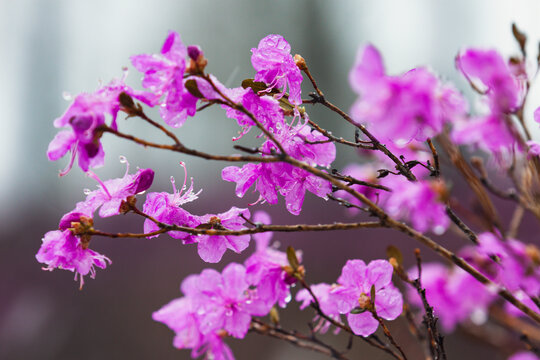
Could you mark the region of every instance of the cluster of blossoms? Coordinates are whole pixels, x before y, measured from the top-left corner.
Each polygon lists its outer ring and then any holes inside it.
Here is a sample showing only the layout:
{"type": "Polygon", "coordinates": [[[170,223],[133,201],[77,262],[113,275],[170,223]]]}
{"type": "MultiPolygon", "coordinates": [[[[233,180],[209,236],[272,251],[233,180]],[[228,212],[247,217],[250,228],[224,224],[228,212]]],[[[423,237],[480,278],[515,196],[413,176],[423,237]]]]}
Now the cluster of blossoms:
{"type": "MultiPolygon", "coordinates": [[[[469,274],[456,267],[450,268],[438,263],[424,264],[422,272],[422,284],[426,291],[426,297],[440,318],[443,328],[447,331],[452,331],[456,325],[470,321],[477,324],[483,324],[488,318],[489,308],[497,299],[496,294],[500,287],[513,293],[515,297],[535,311],[540,313],[540,309],[532,299],[540,297],[540,251],[533,244],[527,245],[515,239],[503,239],[495,234],[486,232],[478,236],[479,246],[466,246],[460,251],[459,255],[473,265],[483,274],[494,282],[495,288],[487,288],[481,284],[469,274]]],[[[525,315],[511,304],[505,303],[506,311],[516,317],[525,315]]],[[[415,291],[409,290],[409,297],[411,302],[421,306],[421,301],[415,291]]],[[[410,272],[413,278],[417,276],[417,270],[413,268],[410,272]]]]}
{"type": "MultiPolygon", "coordinates": [[[[104,165],[105,153],[100,139],[107,132],[142,144],[213,159],[238,161],[238,157],[219,157],[186,148],[167,128],[149,119],[135,99],[150,107],[157,107],[165,124],[176,129],[196,114],[199,106],[221,105],[227,117],[236,121],[240,129],[235,142],[251,131],[262,141],[256,149],[242,149],[258,155],[257,161],[222,168],[222,179],[236,184],[236,195],[242,199],[251,187],[259,196],[250,204],[277,204],[281,195],[290,214],[299,215],[307,192],[324,199],[332,199],[347,206],[352,217],[366,206],[369,213],[380,217],[380,226],[387,226],[389,218],[401,231],[418,236],[403,220],[420,233],[442,234],[450,227],[449,188],[440,175],[437,154],[431,139],[440,136],[446,141],[481,149],[496,157],[495,166],[503,166],[511,158],[534,162],[540,153],[540,144],[524,140],[514,117],[522,113],[528,79],[524,60],[511,59],[508,63],[494,50],[465,49],[455,59],[458,69],[481,95],[484,115],[470,117],[466,100],[452,85],[444,83],[427,68],[419,67],[397,76],[386,75],[381,55],[372,44],[361,48],[349,77],[351,88],[360,96],[351,109],[350,121],[369,138],[355,137],[355,143],[337,139],[311,121],[302,103],[326,103],[300,55],[292,56],[290,44],[280,35],[267,35],[252,51],[253,79],[244,80],[241,87],[227,88],[213,75],[205,73],[207,61],[198,45],[185,46],[176,32],[170,32],[159,53],[131,56],[132,65],[142,74],[144,91],[134,90],[117,79],[91,93],[78,94],[64,115],[54,121],[56,127],[66,127],[50,143],[47,156],[55,162],[71,151],[71,160],[61,176],[70,171],[77,156],[80,168],[99,183],[98,189],[84,191],[87,197],[61,218],[57,230],[46,232],[36,258],[48,270],[59,268],[74,272],[82,287],[84,275],[95,276],[95,267],[104,268],[112,261],[88,247],[92,236],[119,236],[94,230],[95,213],[103,218],[131,212],[144,217],[143,233],[130,236],[154,238],[164,233],[187,244],[196,244],[200,258],[207,263],[219,263],[227,249],[239,254],[248,248],[253,235],[257,249],[242,263],[227,264],[221,273],[209,268],[182,281],[182,295],[153,314],[153,318],[175,331],[174,347],[192,350],[192,356],[230,360],[234,357],[224,338],[244,338],[252,327],[254,318],[268,315],[273,308],[286,307],[293,297],[292,286],[299,282],[303,288],[294,295],[302,310],[310,305],[317,311],[315,331],[326,332],[332,325],[363,337],[372,336],[384,321],[397,319],[403,311],[404,299],[392,280],[395,267],[387,260],[348,260],[335,284],[320,283],[310,286],[306,283],[304,266],[300,264],[301,253],[290,249],[283,253],[271,244],[272,232],[258,231],[272,223],[268,214],[234,206],[222,213],[198,215],[185,210],[184,205],[197,199],[200,193],[187,186],[187,169],[180,189],[171,176],[172,192],[148,192],[154,179],[153,169],[139,169],[130,175],[128,166],[124,177],[102,181],[90,169],[104,165]],[[120,132],[116,117],[120,111],[149,122],[175,140],[175,146],[159,146],[120,132]],[[341,171],[329,170],[336,158],[336,141],[373,151],[372,162],[350,164],[341,171]],[[310,100],[302,100],[302,71],[306,72],[317,91],[310,100]],[[135,205],[144,192],[146,196],[141,211],[135,205]]],[[[464,247],[457,255],[472,267],[468,269],[425,263],[421,275],[416,267],[408,273],[411,279],[419,278],[426,298],[418,288],[407,290],[410,303],[422,308],[428,300],[446,332],[471,319],[476,325],[485,322],[501,288],[510,292],[520,303],[536,312],[540,290],[540,250],[492,231],[479,234],[475,246],[464,247]],[[492,286],[485,286],[471,275],[472,271],[486,277],[492,286]]],[[[506,303],[505,311],[512,316],[522,316],[522,311],[506,303]]],[[[512,360],[537,358],[529,353],[516,354],[512,360]]],[[[540,109],[535,112],[535,119],[540,123],[540,109]]]]}

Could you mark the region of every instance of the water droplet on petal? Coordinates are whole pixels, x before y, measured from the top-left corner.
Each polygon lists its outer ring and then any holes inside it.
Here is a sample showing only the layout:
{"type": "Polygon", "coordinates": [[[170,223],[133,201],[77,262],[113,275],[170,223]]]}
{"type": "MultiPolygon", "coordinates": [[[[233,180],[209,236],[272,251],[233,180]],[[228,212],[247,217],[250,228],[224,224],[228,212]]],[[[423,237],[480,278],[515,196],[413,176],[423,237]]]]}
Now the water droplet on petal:
{"type": "Polygon", "coordinates": [[[233,315],[233,311],[232,309],[228,309],[225,313],[225,315],[229,317],[233,315]]]}
{"type": "Polygon", "coordinates": [[[86,188],[83,190],[83,192],[85,195],[89,195],[92,191],[90,189],[86,188]]]}
{"type": "Polygon", "coordinates": [[[62,94],[62,97],[67,101],[71,101],[73,98],[72,94],[66,91],[65,90],[62,94]]]}
{"type": "Polygon", "coordinates": [[[203,315],[205,312],[206,311],[202,308],[200,308],[197,312],[198,315],[203,315]]]}
{"type": "Polygon", "coordinates": [[[437,235],[442,235],[445,231],[445,227],[441,225],[438,225],[433,228],[433,232],[437,235]]]}
{"type": "Polygon", "coordinates": [[[480,308],[476,308],[471,314],[470,317],[471,323],[472,321],[475,325],[480,326],[484,324],[487,320],[488,316],[486,311],[480,308]]]}
{"type": "Polygon", "coordinates": [[[292,300],[292,297],[290,293],[289,293],[287,297],[285,298],[285,302],[288,303],[292,300]]]}
{"type": "Polygon", "coordinates": [[[119,159],[120,163],[127,163],[127,158],[125,156],[121,155],[120,157],[119,155],[119,159]]]}

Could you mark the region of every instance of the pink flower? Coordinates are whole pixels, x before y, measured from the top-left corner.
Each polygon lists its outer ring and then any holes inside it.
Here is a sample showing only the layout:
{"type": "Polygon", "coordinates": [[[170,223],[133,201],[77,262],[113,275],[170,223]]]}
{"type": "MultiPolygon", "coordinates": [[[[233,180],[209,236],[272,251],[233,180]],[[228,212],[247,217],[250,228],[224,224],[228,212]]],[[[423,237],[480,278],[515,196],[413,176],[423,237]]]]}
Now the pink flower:
{"type": "Polygon", "coordinates": [[[268,91],[274,88],[279,88],[282,92],[281,97],[289,89],[289,101],[296,106],[302,104],[301,91],[302,74],[296,65],[290,52],[291,48],[288,42],[280,35],[271,34],[262,39],[259,43],[257,48],[252,48],[252,54],[251,61],[254,68],[257,72],[255,76],[255,81],[262,81],[269,85],[268,91]]]}
{"type": "Polygon", "coordinates": [[[417,68],[399,76],[386,76],[380,53],[371,45],[367,45],[359,50],[355,64],[349,76],[350,85],[360,96],[351,109],[353,119],[358,123],[366,123],[372,133],[383,141],[390,140],[399,145],[407,143],[413,139],[423,141],[440,133],[448,120],[463,116],[467,109],[467,105],[461,95],[452,87],[448,85],[442,85],[434,75],[424,68],[417,68]]]}
{"type": "Polygon", "coordinates": [[[456,59],[456,65],[458,68],[469,81],[482,88],[481,90],[485,91],[490,108],[493,113],[504,113],[511,112],[517,109],[521,104],[524,87],[522,82],[514,76],[511,69],[497,51],[493,50],[467,49],[459,54],[456,59]]]}
{"type": "Polygon", "coordinates": [[[211,269],[206,269],[199,275],[193,275],[185,279],[182,284],[182,291],[189,297],[193,299],[197,307],[197,314],[200,321],[199,329],[204,335],[222,329],[232,336],[238,338],[243,338],[247,333],[252,316],[265,316],[271,308],[257,298],[255,293],[249,290],[249,284],[246,277],[246,269],[240,264],[232,263],[227,265],[221,274],[211,269]]]}
{"type": "Polygon", "coordinates": [[[157,311],[153,313],[152,317],[155,321],[162,322],[175,332],[173,344],[176,348],[183,349],[192,349],[192,358],[197,358],[205,353],[205,359],[210,359],[235,360],[231,350],[224,342],[218,331],[206,334],[200,333],[200,322],[196,304],[192,298],[188,297],[183,297],[175,299],[157,311]]]}
{"type": "Polygon", "coordinates": [[[374,301],[374,306],[377,316],[389,320],[393,320],[401,314],[403,305],[402,295],[392,284],[393,267],[387,260],[374,260],[367,265],[361,260],[349,260],[343,268],[340,276],[337,281],[340,286],[336,287],[331,294],[336,304],[338,311],[343,314],[347,314],[349,325],[355,334],[366,337],[374,333],[379,325],[378,321],[374,318],[371,312],[366,310],[367,303],[374,301]],[[374,286],[375,294],[375,299],[371,299],[371,290],[374,286]],[[359,312],[352,312],[360,306],[359,312]]]}
{"type": "Polygon", "coordinates": [[[186,67],[187,50],[176,32],[170,31],[162,47],[160,54],[144,54],[132,56],[131,61],[133,65],[136,69],[144,74],[142,85],[151,91],[155,94],[155,102],[159,103],[161,116],[167,124],[173,127],[179,127],[184,123],[187,117],[195,115],[195,106],[197,98],[190,94],[184,86],[184,74],[186,67]]]}
{"type": "MultiPolygon", "coordinates": [[[[188,189],[182,193],[186,186],[187,180],[187,171],[181,191],[176,190],[175,180],[171,176],[171,181],[173,188],[173,194],[164,192],[158,193],[149,193],[143,206],[143,212],[148,215],[163,223],[170,225],[193,227],[200,225],[198,218],[182,208],[181,205],[196,200],[200,191],[197,193],[193,193],[193,181],[188,189]]],[[[168,234],[175,239],[180,239],[190,243],[193,242],[191,235],[181,231],[169,231],[168,234]]],[[[160,230],[159,226],[149,219],[146,219],[144,223],[144,233],[150,233],[160,230]]],[[[150,238],[158,236],[158,235],[148,237],[150,238]]]]}
{"type": "MultiPolygon", "coordinates": [[[[318,301],[322,312],[329,317],[339,322],[341,316],[336,304],[334,297],[332,295],[332,291],[337,287],[335,286],[324,283],[311,285],[311,289],[318,301]]],[[[295,300],[301,302],[300,309],[302,310],[314,302],[313,298],[307,289],[301,289],[297,294],[295,300]]],[[[326,333],[332,324],[332,323],[318,315],[313,319],[318,323],[313,330],[322,333],[326,333]]],[[[340,329],[337,327],[334,333],[338,333],[340,329]]]]}
{"type": "Polygon", "coordinates": [[[78,155],[78,163],[82,170],[87,172],[89,168],[101,167],[104,163],[104,152],[100,141],[101,133],[98,129],[105,124],[105,117],[108,113],[112,118],[111,127],[117,129],[116,118],[121,106],[118,97],[123,92],[151,106],[150,94],[133,90],[125,84],[123,79],[114,79],[107,85],[100,88],[95,93],[82,93],[76,96],[74,101],[63,115],[54,121],[54,126],[59,128],[70,126],[70,130],[60,131],[50,143],[47,152],[48,160],[55,161],[63,157],[70,150],[72,155],[70,162],[66,169],[62,171],[61,175],[67,174],[72,167],[76,156],[78,155]]]}
{"type": "MultiPolygon", "coordinates": [[[[229,236],[215,235],[199,235],[194,238],[198,244],[198,251],[200,258],[206,262],[215,263],[219,262],[227,249],[232,250],[237,253],[240,253],[248,247],[250,239],[250,235],[229,236]]],[[[227,212],[215,215],[213,214],[207,214],[197,219],[200,224],[209,224],[211,228],[233,230],[240,230],[244,228],[245,218],[249,218],[250,214],[248,209],[242,209],[233,207],[227,212]]]]}
{"type": "Polygon", "coordinates": [[[70,230],[57,230],[47,232],[42,240],[42,244],[35,258],[40,262],[48,266],[43,269],[51,271],[58,268],[70,271],[75,273],[75,280],[80,279],[81,289],[84,283],[83,277],[89,274],[91,278],[95,278],[95,266],[103,269],[107,267],[107,262],[111,263],[110,259],[88,248],[81,242],[80,238],[75,236],[70,230]]]}
{"type": "MultiPolygon", "coordinates": [[[[254,237],[257,245],[256,250],[245,262],[246,270],[246,275],[249,283],[257,287],[257,296],[271,307],[277,302],[281,307],[285,307],[290,300],[290,286],[296,282],[296,279],[287,274],[285,267],[289,265],[286,253],[269,246],[272,235],[272,232],[255,234],[254,237]]],[[[267,213],[261,211],[256,213],[252,220],[257,223],[270,224],[271,220],[267,213]]],[[[297,251],[297,257],[301,262],[301,253],[297,251]]]]}
{"type": "Polygon", "coordinates": [[[123,201],[126,201],[128,197],[138,194],[145,191],[151,186],[154,176],[154,171],[151,169],[139,169],[135,174],[129,174],[129,164],[127,164],[125,173],[123,177],[119,178],[102,181],[94,174],[90,172],[88,174],[100,183],[98,189],[92,191],[88,191],[86,199],[82,202],[78,202],[74,211],[85,213],[92,213],[100,207],[99,214],[102,217],[108,217],[120,214],[120,207],[123,201]]]}
{"type": "MultiPolygon", "coordinates": [[[[479,325],[487,320],[488,307],[494,299],[495,295],[487,291],[483,285],[462,269],[455,267],[450,269],[441,264],[433,263],[427,263],[422,265],[422,273],[421,284],[426,292],[426,297],[429,305],[433,307],[435,315],[440,319],[443,329],[448,332],[452,331],[458,323],[470,320],[479,325]]],[[[422,301],[416,290],[411,287],[408,290],[408,296],[410,303],[420,308],[423,308],[422,301]]],[[[409,272],[410,279],[416,279],[418,276],[417,268],[413,268],[409,272]]]]}
{"type": "Polygon", "coordinates": [[[446,214],[444,205],[439,199],[439,194],[435,191],[436,183],[432,183],[422,180],[412,182],[400,176],[389,176],[380,180],[382,184],[392,189],[392,193],[386,193],[382,206],[390,216],[400,219],[407,219],[419,232],[431,231],[437,234],[441,234],[449,227],[449,220],[446,214]]]}

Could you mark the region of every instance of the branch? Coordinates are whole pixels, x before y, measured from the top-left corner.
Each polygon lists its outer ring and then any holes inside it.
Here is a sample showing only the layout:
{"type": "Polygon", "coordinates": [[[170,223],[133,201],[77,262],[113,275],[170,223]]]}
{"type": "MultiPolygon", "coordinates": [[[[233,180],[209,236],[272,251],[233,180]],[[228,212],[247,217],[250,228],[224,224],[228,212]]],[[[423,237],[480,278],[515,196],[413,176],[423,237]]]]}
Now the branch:
{"type": "MultiPolygon", "coordinates": [[[[258,224],[256,227],[239,230],[233,230],[203,229],[187,227],[182,226],[165,224],[154,219],[153,221],[162,229],[149,233],[110,233],[97,230],[90,230],[84,234],[92,235],[96,235],[113,238],[143,238],[157,235],[171,231],[180,231],[195,235],[228,236],[237,236],[249,234],[254,234],[268,232],[298,232],[321,231],[346,230],[361,228],[378,228],[383,226],[378,222],[341,223],[310,225],[306,224],[286,225],[266,225],[258,224]]],[[[151,221],[154,218],[148,217],[151,221]]]]}
{"type": "Polygon", "coordinates": [[[257,319],[252,319],[250,330],[259,334],[272,337],[286,341],[298,347],[314,351],[336,359],[345,360],[349,359],[346,357],[331,346],[315,338],[307,336],[296,331],[289,331],[263,322],[257,319]]]}

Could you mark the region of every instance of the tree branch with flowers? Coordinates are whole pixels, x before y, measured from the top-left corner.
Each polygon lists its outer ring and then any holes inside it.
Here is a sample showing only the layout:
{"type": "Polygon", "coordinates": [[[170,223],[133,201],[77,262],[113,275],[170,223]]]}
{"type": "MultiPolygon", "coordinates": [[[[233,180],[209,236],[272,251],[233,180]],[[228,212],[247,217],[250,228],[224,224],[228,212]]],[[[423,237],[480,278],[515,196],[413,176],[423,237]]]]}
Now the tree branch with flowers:
{"type": "MultiPolygon", "coordinates": [[[[292,55],[289,43],[281,35],[267,35],[252,51],[254,78],[244,80],[240,87],[228,88],[206,70],[208,62],[199,46],[185,46],[177,33],[170,31],[159,53],[131,56],[131,64],[143,75],[142,90],[135,90],[118,78],[90,93],[80,93],[54,125],[62,129],[50,143],[47,155],[53,162],[70,153],[69,164],[59,175],[66,175],[77,162],[82,171],[98,182],[97,189],[85,192],[86,198],[61,218],[57,229],[46,233],[36,257],[46,270],[63,269],[73,272],[82,289],[85,276],[95,277],[97,268],[105,269],[111,260],[89,248],[95,238],[153,238],[166,234],[196,248],[202,261],[217,264],[228,250],[242,254],[254,239],[256,247],[244,263],[229,263],[221,272],[210,268],[182,280],[182,296],[161,307],[152,317],[174,330],[174,347],[191,350],[193,358],[234,359],[226,338],[243,338],[251,331],[338,359],[346,359],[355,338],[393,358],[406,360],[410,346],[390,332],[387,321],[404,321],[428,359],[452,359],[452,352],[444,347],[444,335],[459,326],[468,329],[500,327],[509,334],[522,337],[512,345],[512,360],[537,359],[540,336],[540,250],[533,244],[527,244],[515,238],[525,211],[540,219],[540,145],[532,140],[523,111],[531,84],[530,65],[525,50],[526,36],[514,26],[512,30],[522,54],[507,61],[495,50],[465,49],[456,56],[456,67],[478,94],[484,108],[477,114],[471,112],[463,95],[451,84],[442,82],[433,72],[421,66],[399,75],[387,75],[380,52],[372,44],[361,47],[349,76],[350,87],[360,96],[348,112],[339,108],[322,92],[302,55],[292,55]],[[226,213],[191,214],[183,205],[196,200],[200,194],[180,157],[185,176],[180,188],[171,176],[172,192],[149,192],[155,175],[153,169],[140,169],[130,174],[128,159],[120,158],[127,168],[124,177],[102,181],[91,169],[105,165],[103,142],[106,133],[142,146],[229,164],[222,169],[222,179],[236,184],[236,195],[241,198],[252,188],[260,197],[249,208],[276,205],[282,196],[288,213],[300,215],[306,193],[343,205],[353,218],[369,215],[371,221],[336,222],[325,224],[273,224],[268,213],[232,206],[226,213]],[[404,233],[441,256],[447,263],[422,263],[419,250],[415,250],[416,267],[405,270],[400,249],[389,247],[387,258],[366,263],[361,259],[348,259],[335,283],[310,283],[305,269],[317,264],[302,264],[301,252],[289,247],[284,252],[271,245],[273,233],[388,228],[404,233]],[[215,154],[187,147],[173,129],[180,127],[191,117],[211,106],[219,106],[241,128],[233,141],[239,141],[250,131],[261,141],[256,148],[234,145],[241,154],[215,154]],[[278,309],[292,306],[293,296],[302,311],[310,306],[316,314],[309,334],[281,327],[278,309]],[[355,128],[353,139],[334,135],[308,116],[307,106],[323,106],[355,128]],[[141,119],[162,132],[171,141],[158,144],[124,132],[116,121],[119,113],[141,119]],[[102,231],[94,225],[96,219],[131,213],[143,220],[141,233],[102,231]],[[446,174],[457,169],[474,194],[480,211],[463,208],[458,194],[452,194],[446,174]],[[338,146],[360,152],[359,162],[340,169],[332,168],[338,146]],[[449,230],[468,243],[457,254],[442,245],[438,237],[449,230]],[[330,330],[351,338],[346,349],[340,351],[317,336],[330,330]],[[492,195],[516,205],[515,214],[508,225],[499,216],[492,195]],[[486,167],[505,173],[515,187],[507,191],[496,188],[486,167]],[[466,157],[467,149],[478,149],[494,159],[485,165],[481,157],[466,157]],[[314,90],[303,99],[301,87],[305,74],[314,90]],[[145,114],[145,107],[158,107],[161,120],[154,120],[145,114]],[[302,289],[292,294],[295,283],[302,289]]],[[[540,110],[535,111],[535,120],[540,123],[540,110]]]]}

